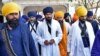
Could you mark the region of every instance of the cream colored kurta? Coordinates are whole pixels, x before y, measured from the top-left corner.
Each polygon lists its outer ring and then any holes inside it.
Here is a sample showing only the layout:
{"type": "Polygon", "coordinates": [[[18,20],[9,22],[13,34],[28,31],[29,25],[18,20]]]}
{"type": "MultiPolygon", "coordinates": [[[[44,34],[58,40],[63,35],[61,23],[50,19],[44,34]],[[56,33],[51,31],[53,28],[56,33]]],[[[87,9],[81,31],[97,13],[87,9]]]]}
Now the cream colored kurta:
{"type": "Polygon", "coordinates": [[[69,34],[69,38],[70,42],[69,43],[71,47],[70,48],[70,56],[91,56],[90,53],[91,55],[91,50],[93,45],[94,39],[95,38],[92,26],[89,22],[86,21],[85,23],[86,23],[87,30],[89,37],[90,44],[90,48],[84,48],[84,47],[81,35],[81,29],[79,27],[79,21],[76,21],[72,26],[69,34]]]}
{"type": "Polygon", "coordinates": [[[59,46],[58,45],[62,38],[62,33],[60,25],[56,20],[52,19],[51,28],[51,34],[49,33],[46,21],[44,19],[43,23],[42,23],[38,26],[37,31],[38,36],[40,36],[40,37],[38,41],[40,43],[41,47],[41,56],[60,56],[59,46]],[[51,41],[49,40],[54,39],[55,41],[55,43],[51,45],[46,46],[44,43],[45,40],[51,41]]]}

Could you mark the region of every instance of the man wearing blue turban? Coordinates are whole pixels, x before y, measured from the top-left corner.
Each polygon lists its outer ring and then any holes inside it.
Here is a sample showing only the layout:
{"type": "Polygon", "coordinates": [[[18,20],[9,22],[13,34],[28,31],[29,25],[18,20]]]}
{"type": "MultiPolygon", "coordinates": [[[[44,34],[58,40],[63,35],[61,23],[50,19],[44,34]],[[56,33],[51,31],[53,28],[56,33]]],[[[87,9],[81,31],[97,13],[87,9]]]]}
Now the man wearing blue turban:
{"type": "Polygon", "coordinates": [[[92,25],[95,35],[96,35],[96,34],[99,29],[98,23],[95,19],[94,21],[93,14],[93,12],[92,11],[88,11],[87,16],[87,21],[89,21],[92,25]]]}
{"type": "Polygon", "coordinates": [[[36,30],[38,23],[36,19],[36,17],[37,13],[34,11],[29,11],[28,14],[27,14],[29,19],[27,20],[29,20],[28,25],[30,29],[31,33],[32,31],[36,32],[36,30]]]}
{"type": "Polygon", "coordinates": [[[36,18],[38,21],[43,21],[45,19],[41,17],[43,16],[41,15],[37,15],[36,18]]]}
{"type": "Polygon", "coordinates": [[[54,20],[53,17],[53,8],[51,7],[47,7],[43,9],[43,13],[45,17],[45,18],[41,24],[39,26],[38,24],[37,32],[38,36],[42,37],[40,39],[40,41],[38,41],[41,46],[41,56],[60,56],[59,46],[58,46],[62,38],[62,33],[60,25],[58,22],[59,21],[54,20]]]}
{"type": "Polygon", "coordinates": [[[39,52],[41,51],[40,46],[38,43],[38,38],[39,38],[37,34],[36,35],[37,28],[40,22],[37,20],[36,15],[37,17],[37,12],[35,11],[29,11],[27,14],[29,19],[28,20],[27,24],[30,30],[34,40],[37,51],[38,51],[38,55],[42,54],[40,53],[39,52]]]}

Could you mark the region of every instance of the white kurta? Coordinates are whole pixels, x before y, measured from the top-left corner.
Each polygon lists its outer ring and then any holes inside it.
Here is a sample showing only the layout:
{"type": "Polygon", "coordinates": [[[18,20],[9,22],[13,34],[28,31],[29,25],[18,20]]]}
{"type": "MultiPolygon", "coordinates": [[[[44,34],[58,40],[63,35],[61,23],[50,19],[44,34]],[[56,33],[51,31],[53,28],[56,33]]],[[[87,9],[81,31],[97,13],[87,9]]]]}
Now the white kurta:
{"type": "Polygon", "coordinates": [[[37,29],[37,33],[40,37],[41,36],[41,38],[39,38],[38,42],[40,43],[41,47],[41,56],[60,56],[59,46],[58,45],[62,38],[62,33],[60,25],[56,20],[52,19],[51,28],[51,34],[49,33],[47,25],[45,20],[44,19],[43,23],[39,24],[37,29]],[[49,40],[54,39],[55,41],[55,43],[51,45],[46,46],[44,43],[45,40],[51,41],[49,40]]]}
{"type": "Polygon", "coordinates": [[[79,27],[79,21],[77,21],[73,24],[72,25],[69,35],[69,40],[70,40],[69,44],[71,45],[70,50],[70,56],[91,56],[90,53],[91,55],[91,50],[93,45],[94,39],[95,38],[92,26],[89,22],[86,21],[85,23],[86,23],[87,30],[89,37],[90,44],[90,48],[84,48],[84,47],[81,35],[81,29],[79,27]]]}
{"type": "MultiPolygon", "coordinates": [[[[38,53],[38,56],[40,56],[39,53],[38,41],[39,36],[34,32],[34,30],[33,29],[31,33],[33,38],[33,39],[35,43],[36,48],[38,53]]],[[[35,29],[36,32],[37,31],[36,27],[36,23],[33,28],[35,29]]],[[[30,32],[32,28],[32,27],[30,24],[29,28],[30,26],[30,32]]],[[[41,24],[41,22],[38,22],[38,24],[41,24]]],[[[34,48],[34,47],[33,46],[33,48],[34,48]]]]}

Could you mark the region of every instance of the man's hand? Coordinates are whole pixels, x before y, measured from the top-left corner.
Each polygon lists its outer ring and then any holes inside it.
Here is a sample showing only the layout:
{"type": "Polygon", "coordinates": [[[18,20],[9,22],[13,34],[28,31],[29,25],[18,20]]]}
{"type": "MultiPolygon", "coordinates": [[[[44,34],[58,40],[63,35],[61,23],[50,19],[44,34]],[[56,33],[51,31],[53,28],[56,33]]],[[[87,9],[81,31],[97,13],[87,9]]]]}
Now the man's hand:
{"type": "Polygon", "coordinates": [[[54,39],[51,39],[49,42],[50,46],[51,45],[55,43],[54,39]]]}
{"type": "Polygon", "coordinates": [[[45,40],[44,43],[45,45],[49,45],[49,41],[47,40],[45,40]]]}

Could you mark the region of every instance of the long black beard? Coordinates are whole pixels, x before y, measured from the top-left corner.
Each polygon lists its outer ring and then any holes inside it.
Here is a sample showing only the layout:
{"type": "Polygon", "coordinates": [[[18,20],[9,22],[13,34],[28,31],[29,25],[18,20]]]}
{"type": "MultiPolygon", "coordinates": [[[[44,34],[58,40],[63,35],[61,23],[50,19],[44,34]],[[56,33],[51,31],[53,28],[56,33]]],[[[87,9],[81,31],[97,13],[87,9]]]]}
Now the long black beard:
{"type": "Polygon", "coordinates": [[[19,19],[13,20],[14,19],[11,20],[7,19],[7,24],[14,29],[15,28],[19,25],[19,19]]]}
{"type": "Polygon", "coordinates": [[[53,19],[46,19],[46,22],[50,24],[51,24],[52,20],[53,19]]]}
{"type": "Polygon", "coordinates": [[[85,23],[86,20],[84,19],[80,19],[78,20],[82,23],[85,23]]]}
{"type": "Polygon", "coordinates": [[[65,19],[66,22],[70,22],[69,19],[65,19]]]}

